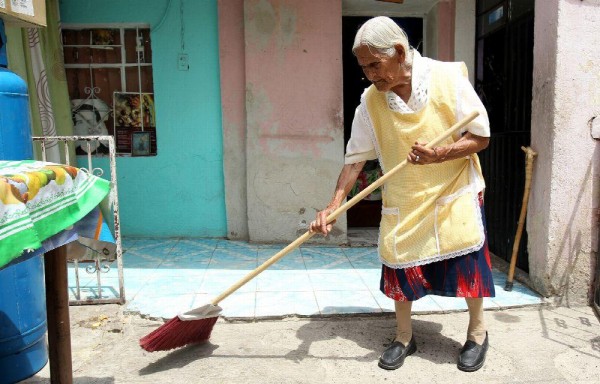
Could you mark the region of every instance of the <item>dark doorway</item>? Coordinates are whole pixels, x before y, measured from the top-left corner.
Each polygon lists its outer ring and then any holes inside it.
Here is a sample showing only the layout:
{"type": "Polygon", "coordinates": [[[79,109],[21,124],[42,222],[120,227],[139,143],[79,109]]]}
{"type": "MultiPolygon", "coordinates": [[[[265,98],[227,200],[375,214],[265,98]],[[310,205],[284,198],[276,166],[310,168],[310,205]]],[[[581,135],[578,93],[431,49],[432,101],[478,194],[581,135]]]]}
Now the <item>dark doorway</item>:
{"type": "MultiPolygon", "coordinates": [[[[490,145],[480,156],[487,187],[485,201],[489,247],[491,252],[506,260],[510,260],[523,197],[525,156],[520,147],[530,145],[533,53],[534,0],[477,0],[476,78],[475,87],[489,114],[491,133],[490,145]]],[[[528,272],[527,234],[525,230],[521,239],[517,265],[521,269],[528,272]]]]}
{"type": "MultiPolygon", "coordinates": [[[[343,98],[344,118],[344,145],[346,145],[350,137],[352,123],[355,111],[360,102],[360,97],[363,92],[370,84],[357,63],[352,51],[355,35],[361,25],[372,17],[349,17],[342,17],[343,98]]],[[[381,200],[373,193],[371,199],[364,199],[353,207],[347,212],[348,227],[378,227],[381,219],[381,200]]],[[[401,26],[408,35],[410,45],[422,53],[423,29],[423,18],[393,18],[396,23],[401,26]]],[[[375,177],[379,171],[378,161],[370,161],[365,166],[364,170],[359,177],[355,191],[359,191],[375,177]]]]}

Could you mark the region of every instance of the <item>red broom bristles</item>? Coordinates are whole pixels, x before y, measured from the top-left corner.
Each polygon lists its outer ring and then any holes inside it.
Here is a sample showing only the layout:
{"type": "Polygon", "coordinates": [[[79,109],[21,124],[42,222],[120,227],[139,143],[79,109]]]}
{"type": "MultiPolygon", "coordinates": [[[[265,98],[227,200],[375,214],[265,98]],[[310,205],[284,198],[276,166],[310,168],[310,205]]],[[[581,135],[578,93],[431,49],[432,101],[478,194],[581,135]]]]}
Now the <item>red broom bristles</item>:
{"type": "Polygon", "coordinates": [[[209,339],[213,328],[219,316],[194,320],[182,321],[176,316],[146,336],[140,339],[140,346],[145,350],[149,352],[168,350],[184,346],[188,344],[204,342],[209,339]]]}

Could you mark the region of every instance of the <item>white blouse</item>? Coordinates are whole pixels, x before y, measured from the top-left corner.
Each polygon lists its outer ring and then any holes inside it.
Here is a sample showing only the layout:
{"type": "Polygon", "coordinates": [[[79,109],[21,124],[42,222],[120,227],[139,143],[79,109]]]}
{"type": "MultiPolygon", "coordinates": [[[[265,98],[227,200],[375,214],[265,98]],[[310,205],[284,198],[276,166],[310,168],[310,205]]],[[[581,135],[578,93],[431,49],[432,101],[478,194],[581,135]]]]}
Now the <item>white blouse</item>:
{"type": "MultiPolygon", "coordinates": [[[[414,51],[411,83],[412,87],[412,92],[407,104],[397,95],[391,91],[386,93],[389,108],[393,111],[404,114],[417,112],[427,105],[431,70],[433,60],[421,56],[417,51],[414,51]]],[[[367,160],[377,159],[375,144],[372,140],[373,126],[365,102],[366,88],[361,97],[361,103],[356,109],[352,125],[351,136],[346,148],[345,164],[351,164],[367,160]]],[[[456,109],[455,113],[458,121],[476,109],[481,114],[465,127],[460,133],[468,131],[477,136],[490,137],[489,119],[485,108],[467,77],[459,75],[457,83],[456,109]]]]}

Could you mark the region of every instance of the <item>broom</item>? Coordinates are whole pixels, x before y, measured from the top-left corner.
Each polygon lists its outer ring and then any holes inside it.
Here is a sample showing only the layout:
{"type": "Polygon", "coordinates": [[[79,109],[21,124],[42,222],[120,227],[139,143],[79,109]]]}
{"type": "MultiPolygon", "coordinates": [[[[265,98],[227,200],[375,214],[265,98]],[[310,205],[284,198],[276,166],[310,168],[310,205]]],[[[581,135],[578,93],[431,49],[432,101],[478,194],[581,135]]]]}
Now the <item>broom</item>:
{"type": "MultiPolygon", "coordinates": [[[[144,350],[151,352],[163,350],[168,350],[184,346],[188,344],[203,342],[209,339],[222,308],[217,304],[293,250],[312,237],[315,233],[308,231],[230,287],[206,305],[181,313],[141,339],[139,343],[144,350]]],[[[407,165],[408,161],[404,160],[358,194],[338,208],[327,217],[327,223],[331,222],[383,184],[392,176],[407,165]]],[[[447,130],[441,135],[426,145],[426,148],[432,148],[443,142],[477,117],[479,113],[475,111],[467,116],[447,130]]]]}

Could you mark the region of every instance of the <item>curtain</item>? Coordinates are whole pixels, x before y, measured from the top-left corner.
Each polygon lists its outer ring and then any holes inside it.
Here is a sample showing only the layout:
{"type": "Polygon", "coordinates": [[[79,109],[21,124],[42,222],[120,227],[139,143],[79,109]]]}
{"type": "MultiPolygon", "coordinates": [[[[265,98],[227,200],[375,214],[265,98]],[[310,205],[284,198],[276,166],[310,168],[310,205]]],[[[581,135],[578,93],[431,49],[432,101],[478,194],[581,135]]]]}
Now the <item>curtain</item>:
{"type": "MultiPolygon", "coordinates": [[[[59,0],[46,0],[47,28],[28,28],[6,27],[8,67],[27,81],[29,90],[32,127],[32,135],[40,136],[73,135],[73,125],[63,57],[59,7],[59,0]]],[[[47,160],[52,162],[65,163],[64,151],[59,151],[58,142],[53,142],[46,145],[47,160]]],[[[72,142],[69,146],[70,163],[75,164],[74,148],[72,142]]],[[[41,152],[38,145],[34,145],[35,157],[41,160],[41,152]]]]}

